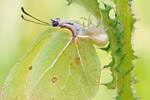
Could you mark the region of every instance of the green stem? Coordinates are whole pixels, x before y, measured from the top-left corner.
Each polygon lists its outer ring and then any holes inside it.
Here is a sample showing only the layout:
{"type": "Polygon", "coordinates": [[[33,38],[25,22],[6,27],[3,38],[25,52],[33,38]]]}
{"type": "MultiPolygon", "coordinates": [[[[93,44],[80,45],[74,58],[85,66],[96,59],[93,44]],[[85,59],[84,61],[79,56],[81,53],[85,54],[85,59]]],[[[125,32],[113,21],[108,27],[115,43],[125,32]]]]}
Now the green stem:
{"type": "MultiPolygon", "coordinates": [[[[121,73],[122,72],[117,72],[117,99],[120,100],[134,100],[134,99],[131,87],[131,70],[133,66],[132,63],[133,57],[132,59],[133,53],[131,42],[132,23],[130,22],[132,22],[131,9],[130,5],[129,4],[129,0],[117,0],[115,1],[116,5],[116,9],[117,9],[116,11],[118,15],[119,19],[118,19],[122,26],[122,28],[124,31],[122,41],[123,44],[122,51],[124,55],[124,57],[122,63],[120,67],[123,67],[119,69],[123,69],[121,70],[125,72],[125,73],[128,72],[127,74],[121,73]]],[[[121,59],[116,59],[119,60],[121,59]]]]}

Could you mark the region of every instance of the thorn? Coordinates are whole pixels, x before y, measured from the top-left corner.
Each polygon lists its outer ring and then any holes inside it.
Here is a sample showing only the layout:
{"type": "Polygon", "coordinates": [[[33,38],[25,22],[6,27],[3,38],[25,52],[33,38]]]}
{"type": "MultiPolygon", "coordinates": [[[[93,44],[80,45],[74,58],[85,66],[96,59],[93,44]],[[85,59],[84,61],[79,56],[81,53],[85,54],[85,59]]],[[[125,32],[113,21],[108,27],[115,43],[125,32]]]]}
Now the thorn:
{"type": "Polygon", "coordinates": [[[133,28],[137,30],[138,29],[142,29],[140,28],[135,27],[133,28]]]}
{"type": "Polygon", "coordinates": [[[116,99],[116,97],[112,97],[111,99],[116,99]]]}
{"type": "Polygon", "coordinates": [[[136,83],[144,83],[144,81],[136,81],[136,83]]]}
{"type": "Polygon", "coordinates": [[[126,41],[122,44],[125,45],[127,42],[126,41]]]}
{"type": "Polygon", "coordinates": [[[111,70],[116,70],[116,68],[111,68],[111,70]]]}
{"type": "MultiPolygon", "coordinates": [[[[141,15],[142,14],[136,13],[131,13],[135,16],[141,15]]],[[[135,11],[134,10],[134,12],[135,12],[135,11]]]]}
{"type": "MultiPolygon", "coordinates": [[[[137,58],[136,59],[145,59],[141,57],[136,56],[137,58]]],[[[134,59],[135,60],[135,59],[134,59]]]]}
{"type": "MultiPolygon", "coordinates": [[[[131,44],[131,46],[135,46],[135,44],[131,44]]],[[[133,38],[133,35],[132,36],[133,38]]]]}
{"type": "Polygon", "coordinates": [[[131,4],[127,4],[130,6],[131,8],[131,4]]]}
{"type": "Polygon", "coordinates": [[[109,67],[107,66],[106,64],[103,68],[104,69],[109,67]]]}
{"type": "Polygon", "coordinates": [[[128,52],[123,55],[125,56],[129,53],[128,52]]]}
{"type": "Polygon", "coordinates": [[[116,7],[111,7],[114,11],[116,13],[115,11],[116,7]]]}
{"type": "Polygon", "coordinates": [[[143,59],[145,58],[139,57],[136,59],[143,59]]]}
{"type": "Polygon", "coordinates": [[[134,99],[141,99],[146,97],[137,97],[134,99]]]}
{"type": "Polygon", "coordinates": [[[135,64],[133,62],[133,66],[135,69],[135,64]]]}
{"type": "Polygon", "coordinates": [[[136,23],[138,21],[142,21],[142,19],[136,19],[136,23]]]}
{"type": "Polygon", "coordinates": [[[112,57],[110,59],[114,58],[116,55],[114,53],[113,55],[111,54],[112,57]]]}
{"type": "Polygon", "coordinates": [[[100,1],[104,4],[102,5],[105,5],[104,1],[102,0],[100,1]]]}
{"type": "Polygon", "coordinates": [[[102,85],[104,85],[104,83],[99,84],[102,85]]]}
{"type": "Polygon", "coordinates": [[[141,57],[135,56],[134,55],[134,60],[137,59],[141,59],[141,57]]]}
{"type": "Polygon", "coordinates": [[[135,74],[131,76],[135,78],[135,76],[138,76],[140,74],[138,73],[133,73],[135,74]]]}
{"type": "Polygon", "coordinates": [[[100,69],[101,72],[104,68],[101,68],[103,69],[100,69]]]}
{"type": "Polygon", "coordinates": [[[132,71],[135,67],[134,65],[129,71],[132,71]]]}

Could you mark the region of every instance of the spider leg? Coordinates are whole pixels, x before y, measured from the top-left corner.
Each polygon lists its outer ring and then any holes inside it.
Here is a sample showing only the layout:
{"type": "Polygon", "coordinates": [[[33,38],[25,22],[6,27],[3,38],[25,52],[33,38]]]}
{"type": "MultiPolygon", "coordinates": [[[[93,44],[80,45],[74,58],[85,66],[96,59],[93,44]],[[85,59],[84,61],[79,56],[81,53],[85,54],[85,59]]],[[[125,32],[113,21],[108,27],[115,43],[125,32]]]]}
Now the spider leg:
{"type": "Polygon", "coordinates": [[[101,17],[100,24],[100,29],[103,29],[103,17],[101,9],[100,10],[101,17]]]}

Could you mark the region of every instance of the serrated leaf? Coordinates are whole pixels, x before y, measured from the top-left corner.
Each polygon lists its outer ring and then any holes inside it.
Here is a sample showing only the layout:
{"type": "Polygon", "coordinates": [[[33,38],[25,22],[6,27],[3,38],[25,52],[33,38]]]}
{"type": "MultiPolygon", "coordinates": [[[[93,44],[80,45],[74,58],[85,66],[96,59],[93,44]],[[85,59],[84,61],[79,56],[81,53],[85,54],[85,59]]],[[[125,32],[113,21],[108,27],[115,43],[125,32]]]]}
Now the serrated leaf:
{"type": "Polygon", "coordinates": [[[104,67],[104,68],[113,67],[115,63],[115,59],[113,57],[112,60],[109,64],[104,67]]]}
{"type": "Polygon", "coordinates": [[[105,50],[103,51],[108,51],[110,48],[110,42],[107,47],[102,47],[99,49],[105,50]]]}
{"type": "Polygon", "coordinates": [[[39,36],[34,42],[23,57],[16,64],[10,72],[5,81],[3,87],[1,97],[2,100],[58,100],[88,100],[96,95],[99,87],[100,71],[101,70],[99,60],[95,49],[93,45],[89,40],[78,37],[78,38],[72,41],[72,35],[70,31],[66,29],[55,28],[51,28],[39,35],[39,36]]]}
{"type": "Polygon", "coordinates": [[[112,81],[111,81],[107,83],[106,83],[101,84],[105,86],[109,89],[115,89],[116,84],[115,86],[116,82],[114,81],[116,80],[114,76],[112,75],[113,78],[112,81]]]}
{"type": "Polygon", "coordinates": [[[98,1],[96,0],[67,0],[69,5],[72,3],[77,3],[85,8],[87,11],[92,12],[92,13],[97,19],[98,21],[101,17],[100,10],[98,1]]]}
{"type": "Polygon", "coordinates": [[[109,13],[109,11],[113,8],[111,6],[104,3],[105,9],[102,9],[103,12],[108,13],[109,13]]]}
{"type": "Polygon", "coordinates": [[[108,18],[111,20],[109,20],[111,24],[110,24],[114,29],[119,27],[117,26],[118,24],[118,16],[119,15],[115,14],[115,18],[114,19],[108,18]]]}
{"type": "Polygon", "coordinates": [[[114,66],[115,62],[114,56],[113,58],[112,56],[112,61],[106,66],[110,67],[114,66]]]}

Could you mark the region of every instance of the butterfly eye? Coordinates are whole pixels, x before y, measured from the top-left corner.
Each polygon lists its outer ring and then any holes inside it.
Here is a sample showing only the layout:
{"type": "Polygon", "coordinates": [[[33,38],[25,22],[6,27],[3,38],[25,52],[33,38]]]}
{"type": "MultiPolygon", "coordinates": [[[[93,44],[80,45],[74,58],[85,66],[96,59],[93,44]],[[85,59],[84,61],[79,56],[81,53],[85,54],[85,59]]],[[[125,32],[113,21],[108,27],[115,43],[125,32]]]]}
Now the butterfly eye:
{"type": "Polygon", "coordinates": [[[53,21],[52,24],[54,27],[58,26],[60,24],[56,21],[53,21]]]}

